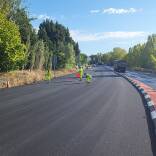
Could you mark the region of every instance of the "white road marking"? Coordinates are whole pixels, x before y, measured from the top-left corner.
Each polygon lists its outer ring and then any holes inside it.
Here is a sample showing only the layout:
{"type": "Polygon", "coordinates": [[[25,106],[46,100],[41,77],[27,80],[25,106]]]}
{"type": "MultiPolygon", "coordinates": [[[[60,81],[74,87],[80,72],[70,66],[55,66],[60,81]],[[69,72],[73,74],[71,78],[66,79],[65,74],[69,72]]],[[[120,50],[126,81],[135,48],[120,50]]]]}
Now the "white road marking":
{"type": "Polygon", "coordinates": [[[153,101],[150,101],[147,103],[149,107],[154,106],[154,105],[153,101]]]}
{"type": "Polygon", "coordinates": [[[152,111],[151,114],[152,119],[156,119],[156,111],[152,111]]]}
{"type": "Polygon", "coordinates": [[[148,95],[146,95],[145,98],[146,99],[150,98],[150,96],[148,95]]]}

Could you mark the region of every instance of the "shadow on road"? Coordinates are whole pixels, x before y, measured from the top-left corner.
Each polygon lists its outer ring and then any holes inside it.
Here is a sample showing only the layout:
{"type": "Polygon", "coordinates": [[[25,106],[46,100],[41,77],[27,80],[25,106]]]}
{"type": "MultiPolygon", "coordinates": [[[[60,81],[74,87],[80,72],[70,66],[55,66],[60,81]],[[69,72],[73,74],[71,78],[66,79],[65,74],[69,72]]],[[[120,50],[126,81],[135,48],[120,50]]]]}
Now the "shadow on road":
{"type": "Polygon", "coordinates": [[[56,83],[51,83],[52,85],[57,86],[68,85],[66,86],[71,85],[79,85],[83,83],[76,82],[74,83],[65,83],[57,84],[59,83],[54,84],[56,83]]]}
{"type": "Polygon", "coordinates": [[[104,69],[100,70],[94,70],[94,72],[112,72],[112,70],[107,69],[104,69]]]}
{"type": "Polygon", "coordinates": [[[122,77],[118,75],[94,75],[91,77],[95,78],[99,78],[108,77],[122,77]]]}
{"type": "Polygon", "coordinates": [[[50,81],[50,82],[58,84],[56,83],[63,83],[70,82],[74,82],[71,80],[63,80],[59,81],[50,81]]]}

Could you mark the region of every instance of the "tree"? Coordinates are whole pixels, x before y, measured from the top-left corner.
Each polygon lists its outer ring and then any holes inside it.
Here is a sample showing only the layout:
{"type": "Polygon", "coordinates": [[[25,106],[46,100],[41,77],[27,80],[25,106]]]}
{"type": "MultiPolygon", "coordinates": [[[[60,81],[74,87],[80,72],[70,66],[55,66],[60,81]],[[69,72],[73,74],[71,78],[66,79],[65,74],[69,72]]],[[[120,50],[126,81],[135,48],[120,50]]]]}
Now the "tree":
{"type": "Polygon", "coordinates": [[[101,56],[103,57],[101,58],[103,63],[108,64],[110,63],[111,57],[111,52],[107,52],[109,53],[105,53],[101,56]]]}
{"type": "Polygon", "coordinates": [[[12,19],[12,18],[16,12],[18,8],[19,9],[20,8],[22,1],[23,0],[0,0],[0,12],[5,15],[8,19],[12,19]]]}
{"type": "Polygon", "coordinates": [[[65,47],[65,60],[66,68],[72,68],[75,64],[75,55],[74,48],[72,44],[68,43],[65,47]]]}
{"type": "Polygon", "coordinates": [[[69,67],[73,67],[79,60],[80,51],[78,43],[75,42],[70,35],[69,29],[62,25],[57,22],[53,22],[52,20],[45,20],[40,24],[38,34],[33,28],[31,22],[32,18],[30,18],[28,12],[22,4],[23,0],[0,0],[0,67],[0,71],[7,71],[17,69],[43,69],[50,70],[52,67],[52,59],[55,55],[57,59],[57,68],[69,67]]]}
{"type": "Polygon", "coordinates": [[[111,58],[113,61],[116,60],[120,60],[124,59],[127,53],[126,50],[125,50],[121,48],[117,47],[118,48],[114,48],[113,51],[111,55],[112,55],[111,58]]]}
{"type": "Polygon", "coordinates": [[[156,70],[156,57],[152,54],[150,55],[151,65],[151,69],[152,69],[156,70]]]}
{"type": "Polygon", "coordinates": [[[153,35],[148,37],[148,41],[146,42],[145,47],[144,49],[141,57],[143,64],[142,66],[145,68],[151,68],[151,55],[156,56],[156,46],[155,48],[156,42],[156,35],[153,35]]]}
{"type": "Polygon", "coordinates": [[[74,48],[75,50],[76,62],[78,65],[80,61],[80,56],[81,58],[80,53],[79,45],[80,44],[76,43],[74,48]]]}
{"type": "Polygon", "coordinates": [[[0,71],[8,71],[16,69],[20,69],[23,65],[25,61],[26,55],[26,48],[21,42],[19,30],[17,26],[12,22],[7,20],[5,16],[1,12],[0,14],[0,71]]]}
{"type": "Polygon", "coordinates": [[[151,35],[150,37],[149,35],[147,42],[144,44],[140,44],[136,45],[133,47],[129,49],[129,52],[127,56],[126,55],[126,59],[127,61],[129,66],[132,67],[137,67],[151,69],[155,69],[155,65],[156,49],[156,35],[151,35]]]}
{"type": "Polygon", "coordinates": [[[136,45],[133,47],[129,49],[129,52],[126,57],[127,62],[130,67],[142,67],[143,63],[144,63],[141,58],[142,56],[143,51],[145,46],[144,44],[140,44],[136,45]]]}
{"type": "Polygon", "coordinates": [[[98,60],[97,55],[91,55],[90,58],[91,59],[90,62],[92,64],[97,64],[98,62],[98,60]]]}
{"type": "Polygon", "coordinates": [[[127,53],[126,50],[125,50],[121,48],[117,47],[118,48],[114,48],[112,52],[102,53],[104,54],[100,53],[96,54],[97,55],[92,55],[90,56],[91,60],[91,64],[99,64],[103,63],[113,65],[113,62],[116,60],[125,60],[126,58],[127,53]]]}
{"type": "Polygon", "coordinates": [[[22,43],[23,43],[29,47],[30,45],[30,41],[31,33],[33,33],[33,31],[31,23],[30,24],[31,19],[29,19],[27,12],[24,8],[20,9],[17,9],[16,13],[14,14],[13,19],[15,22],[19,27],[19,29],[21,36],[22,43]]]}
{"type": "Polygon", "coordinates": [[[44,44],[42,40],[39,40],[35,45],[35,56],[34,69],[43,69],[44,62],[45,60],[44,55],[45,49],[44,44]]]}
{"type": "Polygon", "coordinates": [[[80,64],[83,65],[87,64],[87,58],[88,58],[86,54],[82,53],[80,53],[80,64]]]}
{"type": "Polygon", "coordinates": [[[17,9],[12,18],[13,21],[14,19],[14,22],[18,25],[20,33],[22,43],[26,45],[27,49],[27,56],[25,65],[26,66],[24,67],[29,69],[31,65],[29,64],[34,60],[29,60],[33,57],[30,56],[33,56],[33,49],[35,45],[38,40],[38,37],[30,22],[31,22],[31,20],[28,15],[27,10],[26,12],[25,8],[21,8],[17,9]]]}
{"type": "Polygon", "coordinates": [[[78,43],[76,44],[70,36],[69,30],[62,25],[57,22],[55,23],[51,20],[46,20],[40,24],[38,33],[39,39],[42,39],[47,47],[49,48],[49,51],[53,52],[53,56],[56,56],[57,58],[57,68],[62,68],[68,66],[73,66],[77,60],[76,58],[79,54],[80,50],[79,49],[78,43]]]}

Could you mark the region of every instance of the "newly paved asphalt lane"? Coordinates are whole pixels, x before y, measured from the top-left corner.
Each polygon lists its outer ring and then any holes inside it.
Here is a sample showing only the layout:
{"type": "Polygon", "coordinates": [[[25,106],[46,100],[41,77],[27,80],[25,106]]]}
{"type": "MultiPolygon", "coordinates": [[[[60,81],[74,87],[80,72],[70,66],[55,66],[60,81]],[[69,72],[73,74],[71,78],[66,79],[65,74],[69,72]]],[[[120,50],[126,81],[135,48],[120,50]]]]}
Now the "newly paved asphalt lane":
{"type": "Polygon", "coordinates": [[[119,77],[105,67],[98,67],[89,71],[93,76],[93,82],[87,85],[84,80],[80,82],[72,75],[54,80],[51,83],[43,82],[36,84],[20,87],[10,89],[0,90],[0,156],[153,156],[153,146],[150,137],[151,135],[148,126],[145,109],[141,98],[139,94],[131,84],[121,77],[119,77]]]}
{"type": "Polygon", "coordinates": [[[154,89],[156,89],[156,74],[152,73],[139,72],[133,71],[127,71],[126,74],[126,76],[136,79],[140,81],[153,88],[154,89]]]}

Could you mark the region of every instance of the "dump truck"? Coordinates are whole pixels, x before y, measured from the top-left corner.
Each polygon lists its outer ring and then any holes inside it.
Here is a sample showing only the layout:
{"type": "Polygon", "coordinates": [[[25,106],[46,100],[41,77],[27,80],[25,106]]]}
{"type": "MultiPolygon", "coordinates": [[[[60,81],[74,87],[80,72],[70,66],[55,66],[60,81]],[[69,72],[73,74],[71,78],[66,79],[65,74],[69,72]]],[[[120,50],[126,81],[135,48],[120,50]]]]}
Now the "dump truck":
{"type": "Polygon", "coordinates": [[[123,73],[127,72],[126,71],[127,64],[126,61],[122,60],[115,60],[114,63],[114,71],[123,73]]]}

